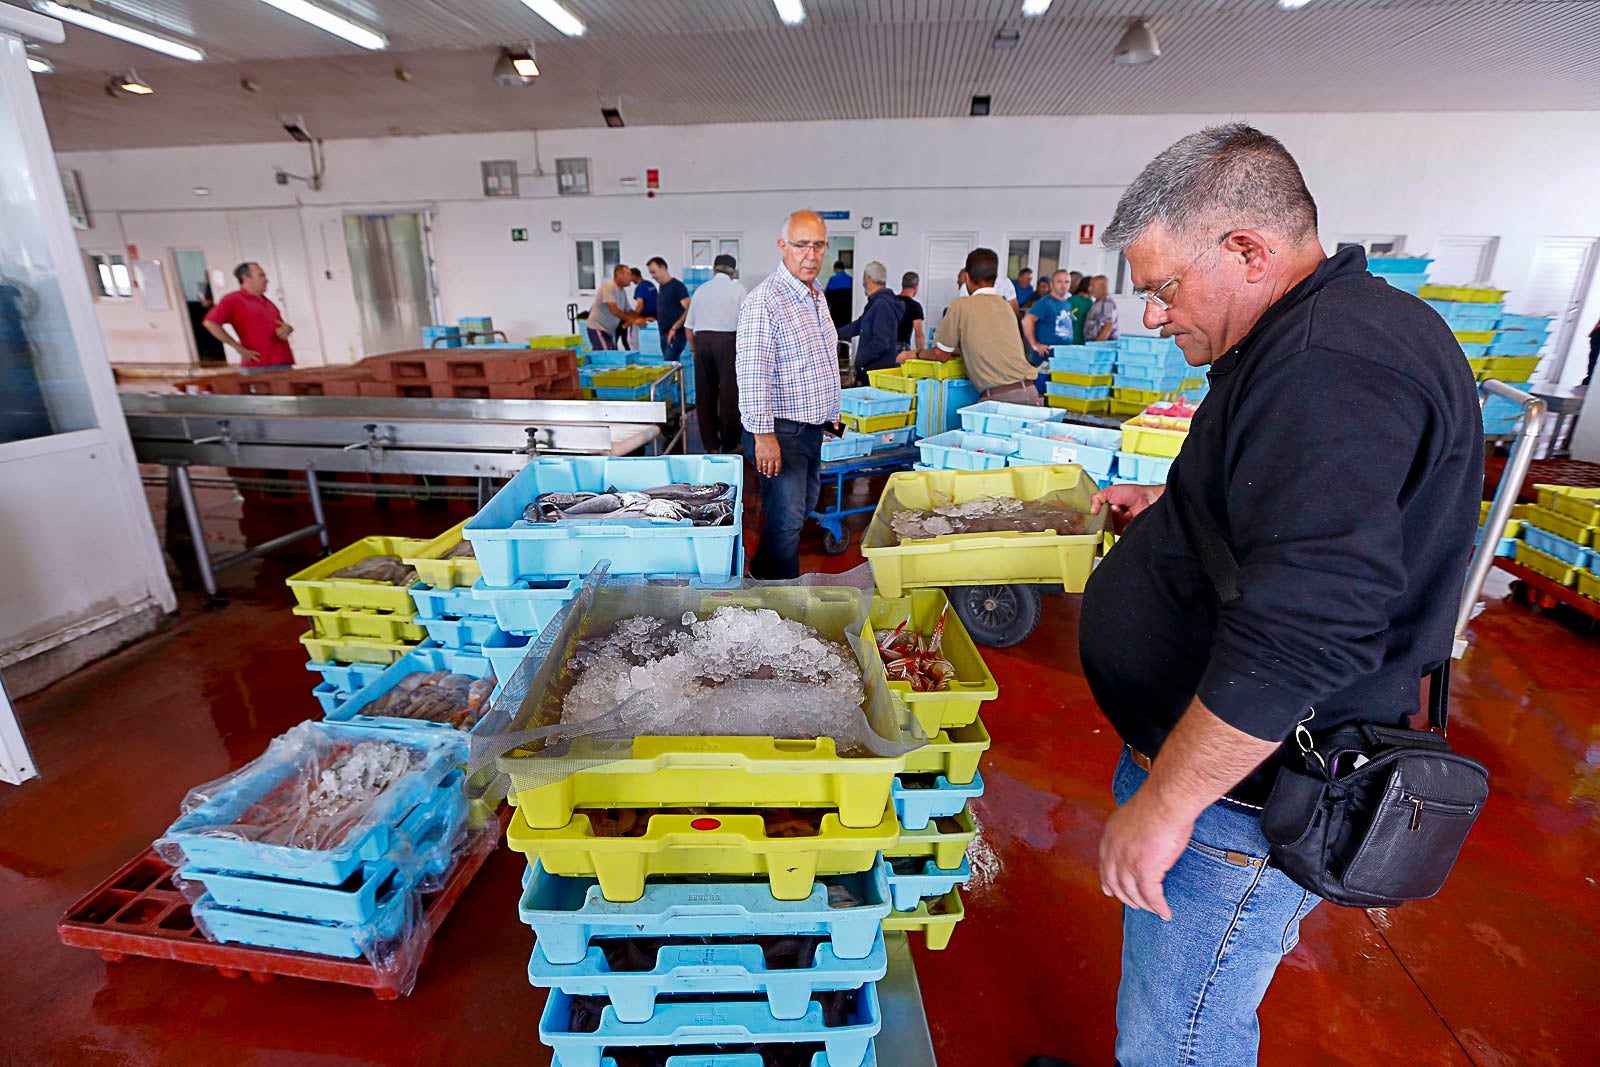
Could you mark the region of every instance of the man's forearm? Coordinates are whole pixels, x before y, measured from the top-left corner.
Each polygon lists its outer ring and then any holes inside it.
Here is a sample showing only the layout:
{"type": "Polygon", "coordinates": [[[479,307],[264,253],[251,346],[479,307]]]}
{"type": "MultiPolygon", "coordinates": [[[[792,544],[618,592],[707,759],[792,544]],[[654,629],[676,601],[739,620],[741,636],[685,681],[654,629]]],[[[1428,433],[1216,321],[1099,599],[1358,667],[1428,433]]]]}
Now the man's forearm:
{"type": "Polygon", "coordinates": [[[1278,742],[1266,741],[1231,726],[1211,712],[1196,698],[1163,743],[1160,753],[1154,759],[1150,777],[1139,793],[1174,815],[1192,821],[1280,748],[1278,742]]]}
{"type": "Polygon", "coordinates": [[[221,343],[226,346],[242,352],[246,350],[243,345],[232,337],[218,324],[208,321],[203,321],[204,328],[221,343]]]}
{"type": "Polygon", "coordinates": [[[1036,336],[1036,324],[1037,320],[1032,314],[1025,314],[1021,320],[1022,330],[1027,343],[1030,348],[1038,344],[1036,336]]]}

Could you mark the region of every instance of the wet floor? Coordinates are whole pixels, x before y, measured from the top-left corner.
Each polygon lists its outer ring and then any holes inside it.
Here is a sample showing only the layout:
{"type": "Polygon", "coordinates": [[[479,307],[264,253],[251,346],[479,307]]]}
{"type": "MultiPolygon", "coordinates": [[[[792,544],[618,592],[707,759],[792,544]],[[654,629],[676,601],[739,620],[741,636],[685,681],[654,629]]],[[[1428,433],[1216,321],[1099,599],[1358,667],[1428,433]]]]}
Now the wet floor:
{"type": "MultiPolygon", "coordinates": [[[[383,1004],[364,991],[287,979],[260,985],[187,965],[137,958],[117,965],[57,943],[53,924],[72,901],[148,844],[172,820],[187,789],[251,760],[273,736],[318,712],[283,578],[312,559],[310,546],[225,573],[226,609],[206,612],[190,591],[172,627],[25,700],[18,708],[43,779],[0,791],[0,996],[0,1064],[416,1064],[549,1062],[536,1034],[543,994],[525,984],[531,935],[515,916],[522,856],[496,852],[442,929],[410,998],[383,1004]]],[[[1447,887],[1437,899],[1381,913],[1321,907],[1304,923],[1302,944],[1287,959],[1262,1008],[1262,1063],[1561,1065],[1600,1062],[1592,1030],[1600,1011],[1600,971],[1595,952],[1600,821],[1600,642],[1566,623],[1496,597],[1474,624],[1472,649],[1456,670],[1453,743],[1491,768],[1493,796],[1447,887]]],[[[1050,596],[1039,631],[1020,647],[985,654],[1002,692],[983,715],[995,742],[981,769],[989,792],[973,806],[981,831],[965,920],[946,952],[916,954],[939,1061],[949,1067],[1007,1067],[1043,1051],[1085,1066],[1111,1064],[1120,913],[1099,891],[1094,858],[1118,743],[1096,711],[1076,660],[1076,598],[1050,596]]],[[[432,535],[468,515],[466,505],[331,501],[333,543],[373,533],[432,535]]],[[[242,502],[223,490],[201,492],[216,549],[262,540],[307,521],[304,499],[242,502]]],[[[840,570],[861,562],[858,552],[824,558],[813,528],[806,538],[806,569],[840,570]]]]}

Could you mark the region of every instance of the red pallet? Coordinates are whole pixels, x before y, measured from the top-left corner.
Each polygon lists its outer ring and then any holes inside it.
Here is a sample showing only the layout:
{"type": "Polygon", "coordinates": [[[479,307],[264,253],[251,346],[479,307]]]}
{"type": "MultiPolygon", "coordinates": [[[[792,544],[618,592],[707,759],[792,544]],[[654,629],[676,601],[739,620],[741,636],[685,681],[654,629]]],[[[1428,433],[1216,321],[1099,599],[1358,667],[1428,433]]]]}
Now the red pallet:
{"type": "MultiPolygon", "coordinates": [[[[95,950],[109,963],[121,962],[134,955],[212,966],[226,979],[248,974],[256,982],[268,982],[281,975],[369,988],[382,1001],[400,997],[403,975],[380,973],[367,959],[350,960],[282,950],[211,942],[195,927],[187,900],[171,883],[172,868],[149,848],[75,903],[57,923],[58,936],[65,945],[95,950]]],[[[423,897],[428,943],[498,843],[503,830],[498,820],[477,835],[449,873],[441,889],[423,897]]]]}
{"type": "Polygon", "coordinates": [[[1565,604],[1594,619],[1600,619],[1600,601],[1592,600],[1580,594],[1574,588],[1562,586],[1550,579],[1506,557],[1496,557],[1494,565],[1506,571],[1524,583],[1527,601],[1545,608],[1551,608],[1558,604],[1565,604]]]}
{"type": "Polygon", "coordinates": [[[474,352],[469,348],[454,351],[449,355],[429,360],[427,369],[432,381],[451,384],[501,384],[551,381],[576,372],[576,354],[570,350],[492,350],[485,352],[474,352]]]}

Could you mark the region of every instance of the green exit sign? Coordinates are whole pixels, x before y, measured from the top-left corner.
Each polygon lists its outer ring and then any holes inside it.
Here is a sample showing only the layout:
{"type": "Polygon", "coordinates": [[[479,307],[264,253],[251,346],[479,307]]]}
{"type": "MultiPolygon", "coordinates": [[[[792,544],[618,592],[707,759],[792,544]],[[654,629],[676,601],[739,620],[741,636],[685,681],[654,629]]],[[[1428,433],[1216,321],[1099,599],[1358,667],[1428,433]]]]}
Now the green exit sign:
{"type": "Polygon", "coordinates": [[[891,237],[898,235],[898,222],[880,222],[878,228],[879,236],[891,237]]]}
{"type": "Polygon", "coordinates": [[[528,230],[525,228],[511,228],[511,240],[514,242],[526,242],[528,239],[528,230]]]}

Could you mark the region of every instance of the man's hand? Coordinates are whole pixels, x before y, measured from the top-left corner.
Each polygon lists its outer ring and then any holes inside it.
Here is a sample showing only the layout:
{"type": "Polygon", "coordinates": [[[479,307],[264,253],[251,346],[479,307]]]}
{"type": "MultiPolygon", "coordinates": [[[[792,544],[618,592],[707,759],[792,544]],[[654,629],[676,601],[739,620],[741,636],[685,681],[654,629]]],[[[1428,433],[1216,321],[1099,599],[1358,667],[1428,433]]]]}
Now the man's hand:
{"type": "Polygon", "coordinates": [[[1098,514],[1102,507],[1109,507],[1114,531],[1120,535],[1132,519],[1152,505],[1164,492],[1164,486],[1121,484],[1108,486],[1094,493],[1091,498],[1091,515],[1098,514]]]}
{"type": "Polygon", "coordinates": [[[673,327],[668,330],[666,339],[669,344],[673,343],[678,332],[677,327],[673,327]]]}
{"type": "Polygon", "coordinates": [[[1035,353],[1047,359],[1052,356],[1052,351],[1051,347],[1041,342],[1034,342],[1032,347],[1035,353]]]}
{"type": "Polygon", "coordinates": [[[1179,813],[1166,811],[1143,788],[1108,818],[1099,847],[1101,889],[1106,895],[1115,897],[1127,906],[1153,913],[1165,921],[1171,921],[1172,915],[1162,889],[1163,878],[1181,856],[1193,832],[1194,820],[1179,813]]]}
{"type": "Polygon", "coordinates": [[[254,350],[246,348],[240,345],[236,345],[235,348],[239,353],[243,362],[259,359],[259,353],[254,350]]]}
{"type": "Polygon", "coordinates": [[[756,467],[759,473],[767,477],[776,477],[782,468],[781,450],[775,434],[753,434],[756,447],[756,467]]]}
{"type": "Polygon", "coordinates": [[[293,327],[281,321],[275,331],[275,335],[280,339],[287,339],[289,335],[293,332],[293,327]]]}
{"type": "Polygon", "coordinates": [[[897,365],[902,365],[912,359],[918,358],[918,351],[913,349],[908,349],[897,354],[896,359],[897,365]]]}

